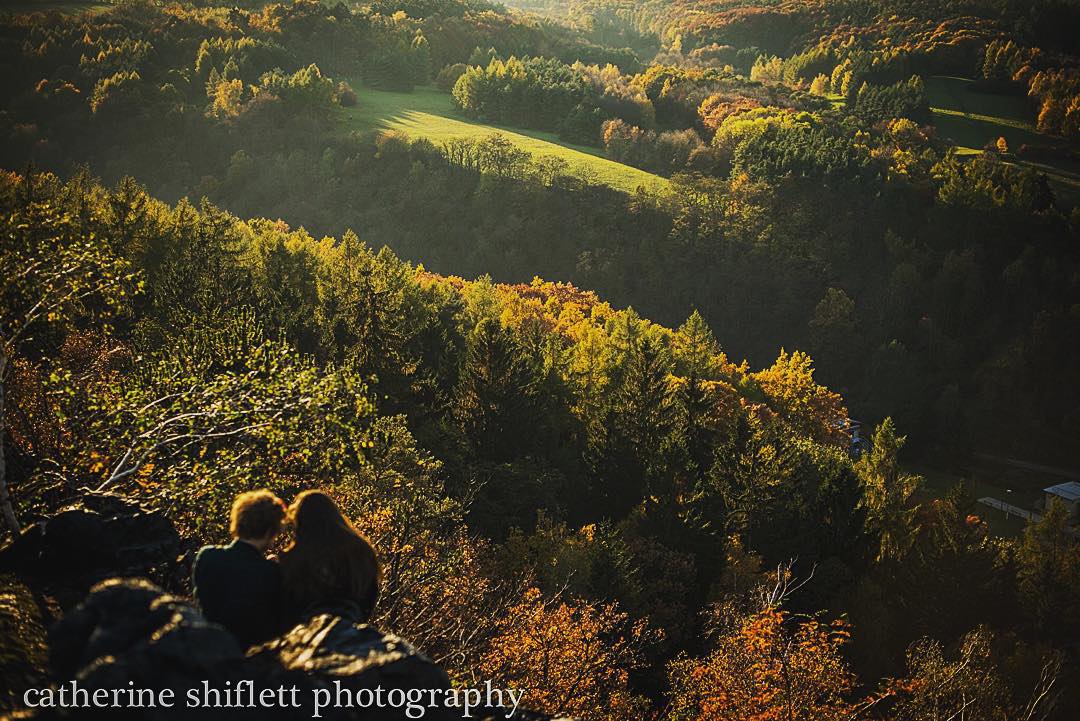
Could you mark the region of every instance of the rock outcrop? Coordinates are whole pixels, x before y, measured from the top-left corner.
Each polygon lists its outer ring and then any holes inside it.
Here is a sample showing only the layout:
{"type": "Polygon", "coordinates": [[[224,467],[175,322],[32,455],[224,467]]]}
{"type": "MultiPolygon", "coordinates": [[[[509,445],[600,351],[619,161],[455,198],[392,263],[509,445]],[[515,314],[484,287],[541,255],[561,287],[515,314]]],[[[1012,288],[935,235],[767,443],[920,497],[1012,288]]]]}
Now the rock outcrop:
{"type": "Polygon", "coordinates": [[[51,517],[25,528],[15,540],[0,550],[0,571],[43,582],[47,585],[72,592],[80,599],[92,584],[107,577],[124,576],[146,577],[168,587],[185,582],[187,571],[183,556],[190,549],[164,514],[144,508],[131,500],[109,493],[87,493],[61,509],[51,517]]]}
{"type": "MultiPolygon", "coordinates": [[[[446,673],[401,639],[332,614],[319,614],[281,637],[245,652],[224,628],[208,622],[188,603],[141,579],[111,579],[96,586],[84,602],[65,616],[50,632],[50,664],[60,688],[73,682],[91,694],[96,690],[151,689],[157,699],[163,689],[173,689],[174,708],[105,709],[83,708],[36,708],[23,716],[37,720],[134,718],[158,721],[181,719],[270,719],[313,719],[317,691],[330,704],[321,709],[318,718],[343,721],[413,718],[403,708],[335,705],[342,698],[356,698],[356,691],[381,689],[385,699],[395,690],[425,689],[423,718],[438,721],[505,718],[509,709],[474,707],[467,718],[462,708],[447,708],[443,700],[450,685],[446,673]],[[296,698],[298,706],[274,702],[267,706],[246,704],[264,689],[287,689],[284,699],[296,698]],[[216,689],[224,699],[217,708],[201,705],[209,689],[216,689]],[[184,703],[192,689],[201,702],[197,708],[188,708],[184,703]],[[244,691],[231,702],[223,693],[230,688],[244,691]],[[426,706],[432,692],[441,700],[437,706],[426,706]]],[[[518,709],[512,718],[533,721],[547,718],[518,709]]]]}
{"type": "MultiPolygon", "coordinates": [[[[473,704],[467,717],[462,707],[446,707],[453,694],[447,674],[404,640],[332,611],[314,616],[281,637],[245,651],[225,628],[209,622],[184,598],[192,549],[164,515],[112,494],[89,494],[26,530],[0,552],[0,575],[25,598],[47,595],[69,610],[49,629],[47,644],[49,676],[36,685],[23,679],[7,691],[48,688],[57,700],[61,689],[76,687],[88,693],[140,689],[160,699],[164,689],[171,689],[174,706],[104,708],[82,706],[22,708],[13,716],[41,721],[132,718],[142,721],[206,720],[306,720],[314,717],[317,693],[328,702],[316,718],[344,721],[422,718],[431,721],[505,718],[508,708],[473,704]],[[383,694],[411,692],[415,696],[419,688],[425,691],[422,717],[389,703],[380,708],[366,702],[377,689],[383,694]],[[288,703],[250,704],[255,695],[265,690],[289,690],[288,703]],[[216,707],[202,701],[220,692],[222,704],[216,707]],[[225,692],[239,689],[248,696],[229,699],[225,692]],[[199,703],[193,708],[186,702],[193,689],[199,703]]],[[[513,718],[520,721],[543,721],[550,718],[518,709],[513,718]]],[[[0,705],[0,712],[27,705],[16,703],[0,705]]],[[[35,631],[42,636],[48,619],[42,618],[35,631]]],[[[25,656],[20,645],[9,650],[25,656]]],[[[35,694],[31,703],[46,698],[35,694]]]]}

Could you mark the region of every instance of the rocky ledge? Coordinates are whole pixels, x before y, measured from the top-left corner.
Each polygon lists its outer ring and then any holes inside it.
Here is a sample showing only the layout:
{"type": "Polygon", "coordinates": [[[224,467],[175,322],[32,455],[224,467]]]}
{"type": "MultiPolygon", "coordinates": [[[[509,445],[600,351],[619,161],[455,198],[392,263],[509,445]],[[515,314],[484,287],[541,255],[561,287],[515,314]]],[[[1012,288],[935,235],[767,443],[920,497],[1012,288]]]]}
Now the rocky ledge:
{"type": "MultiPolygon", "coordinates": [[[[315,616],[279,638],[245,652],[225,629],[206,620],[182,594],[187,546],[164,517],[111,495],[86,498],[28,530],[0,552],[0,576],[24,589],[23,598],[40,597],[40,588],[81,599],[92,582],[89,594],[50,627],[47,638],[48,670],[36,683],[16,683],[20,697],[31,686],[30,709],[17,697],[7,707],[12,719],[138,719],[147,721],[268,719],[325,719],[339,721],[423,718],[436,721],[506,718],[511,704],[493,705],[479,692],[466,700],[463,690],[453,691],[446,673],[403,639],[330,613],[315,616]],[[148,575],[178,592],[173,594],[147,579],[148,575]],[[136,573],[140,577],[107,577],[109,573],[136,573]],[[64,698],[68,707],[43,705],[64,698]],[[129,692],[139,690],[137,705],[129,692]]],[[[523,721],[543,721],[551,718],[519,709],[511,717],[523,721]]],[[[0,653],[0,669],[6,669],[4,653],[0,653]]],[[[15,655],[28,655],[20,646],[15,655]]]]}

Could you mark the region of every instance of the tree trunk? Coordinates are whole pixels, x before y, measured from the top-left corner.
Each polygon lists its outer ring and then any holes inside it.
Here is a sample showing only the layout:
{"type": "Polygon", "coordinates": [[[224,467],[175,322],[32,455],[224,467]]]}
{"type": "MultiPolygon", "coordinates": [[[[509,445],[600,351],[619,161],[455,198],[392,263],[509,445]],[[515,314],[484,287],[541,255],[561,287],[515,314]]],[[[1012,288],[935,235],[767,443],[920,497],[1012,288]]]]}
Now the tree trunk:
{"type": "Polygon", "coordinates": [[[3,518],[4,523],[10,530],[13,537],[18,535],[20,527],[11,502],[6,477],[5,435],[6,430],[5,419],[5,406],[4,383],[6,379],[8,359],[6,353],[0,348],[0,514],[3,518]]]}

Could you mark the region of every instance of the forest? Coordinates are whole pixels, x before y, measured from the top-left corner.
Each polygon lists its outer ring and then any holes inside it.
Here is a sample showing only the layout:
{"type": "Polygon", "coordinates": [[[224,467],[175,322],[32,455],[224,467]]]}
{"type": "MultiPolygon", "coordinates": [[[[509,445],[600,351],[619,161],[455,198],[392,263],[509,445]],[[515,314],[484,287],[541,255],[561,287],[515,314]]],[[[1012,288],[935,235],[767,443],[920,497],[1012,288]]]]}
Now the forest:
{"type": "MultiPolygon", "coordinates": [[[[86,493],[111,493],[158,511],[192,544],[228,541],[229,506],[238,492],[267,487],[287,500],[308,489],[325,489],[377,548],[384,586],[372,623],[409,641],[463,689],[491,682],[525,690],[528,709],[591,721],[1072,720],[1080,706],[1080,547],[1076,506],[1040,495],[1080,463],[1080,71],[1080,5],[1073,0],[935,2],[882,0],[436,0],[51,3],[29,1],[0,12],[0,512],[12,543],[86,493]],[[349,120],[387,93],[441,92],[459,121],[507,130],[441,140],[349,120]],[[628,192],[510,139],[510,130],[658,175],[662,183],[628,192]],[[1020,460],[1028,475],[988,481],[988,466],[1020,460]],[[1029,513],[1026,522],[978,501],[986,495],[1029,513]]],[[[42,612],[18,612],[44,593],[32,580],[0,571],[0,714],[17,710],[23,690],[50,680],[42,612]]],[[[69,598],[36,603],[64,613],[69,598]]]]}

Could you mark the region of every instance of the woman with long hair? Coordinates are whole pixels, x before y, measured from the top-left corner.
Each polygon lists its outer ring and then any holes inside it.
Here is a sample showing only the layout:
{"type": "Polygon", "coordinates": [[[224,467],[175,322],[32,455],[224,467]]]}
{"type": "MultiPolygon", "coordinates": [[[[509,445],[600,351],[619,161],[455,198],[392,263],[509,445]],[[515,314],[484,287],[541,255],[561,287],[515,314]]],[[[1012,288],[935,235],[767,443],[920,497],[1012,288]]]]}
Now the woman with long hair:
{"type": "Polygon", "coordinates": [[[331,610],[339,615],[349,615],[359,622],[368,621],[373,611],[380,591],[381,571],[373,546],[347,519],[328,495],[320,491],[305,491],[298,495],[289,509],[289,518],[293,526],[294,541],[282,554],[280,562],[286,596],[294,617],[304,620],[317,613],[331,610]]]}

